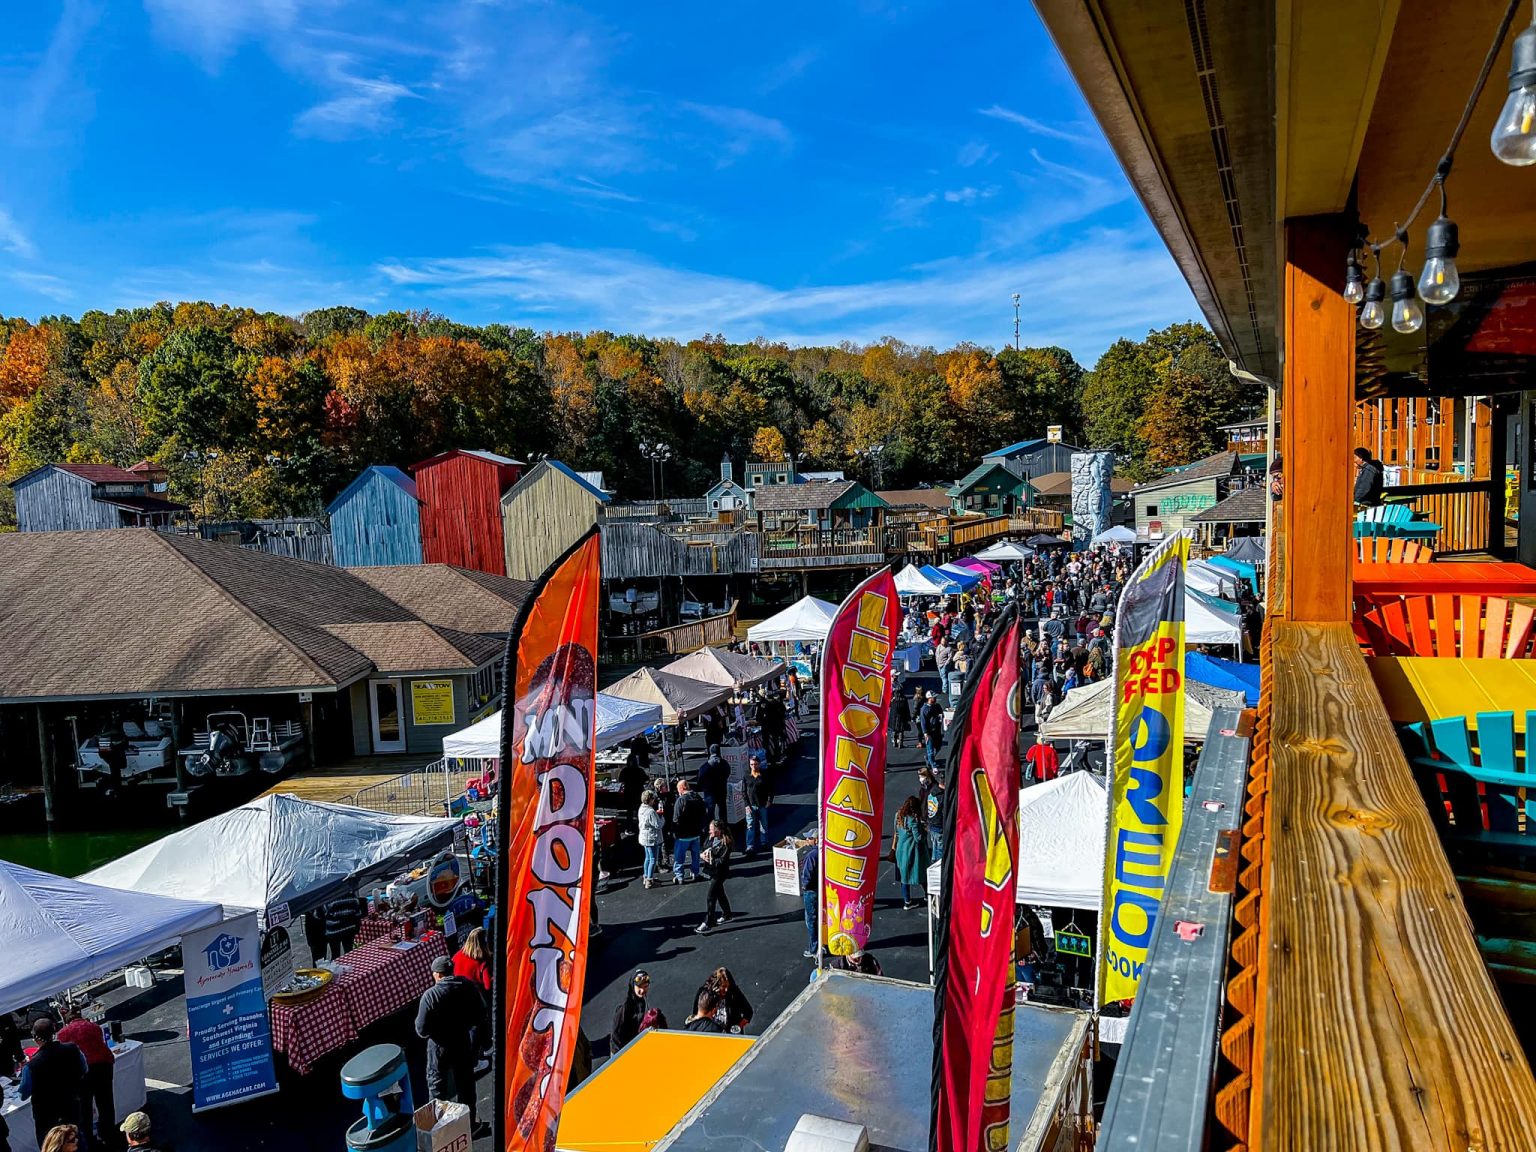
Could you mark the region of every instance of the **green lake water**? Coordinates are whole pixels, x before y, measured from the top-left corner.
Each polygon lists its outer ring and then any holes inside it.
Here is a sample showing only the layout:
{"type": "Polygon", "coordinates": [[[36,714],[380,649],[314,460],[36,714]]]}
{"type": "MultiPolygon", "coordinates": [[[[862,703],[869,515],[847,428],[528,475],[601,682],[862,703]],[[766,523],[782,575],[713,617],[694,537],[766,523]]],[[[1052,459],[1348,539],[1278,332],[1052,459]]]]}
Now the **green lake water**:
{"type": "Polygon", "coordinates": [[[162,837],[175,828],[152,827],[102,832],[72,831],[53,833],[0,834],[0,858],[32,868],[68,877],[75,876],[107,863],[162,837]]]}

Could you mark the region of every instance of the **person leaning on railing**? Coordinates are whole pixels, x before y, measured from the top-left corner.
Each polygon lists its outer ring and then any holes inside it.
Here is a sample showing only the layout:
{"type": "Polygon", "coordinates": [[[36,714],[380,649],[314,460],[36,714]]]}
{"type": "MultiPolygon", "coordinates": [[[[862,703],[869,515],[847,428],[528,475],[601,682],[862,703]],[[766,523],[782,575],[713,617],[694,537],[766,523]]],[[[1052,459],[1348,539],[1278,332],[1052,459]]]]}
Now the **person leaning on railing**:
{"type": "Polygon", "coordinates": [[[1384,469],[1380,461],[1374,459],[1368,450],[1358,446],[1354,451],[1355,477],[1353,500],[1357,507],[1369,507],[1378,506],[1383,503],[1384,469]]]}

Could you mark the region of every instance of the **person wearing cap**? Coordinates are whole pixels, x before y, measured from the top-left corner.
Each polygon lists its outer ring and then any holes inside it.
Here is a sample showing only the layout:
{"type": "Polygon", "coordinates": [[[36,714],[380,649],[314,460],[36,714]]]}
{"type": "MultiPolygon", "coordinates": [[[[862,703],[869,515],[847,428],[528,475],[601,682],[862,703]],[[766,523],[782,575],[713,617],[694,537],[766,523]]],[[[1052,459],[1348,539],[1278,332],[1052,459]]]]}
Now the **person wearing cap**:
{"type": "Polygon", "coordinates": [[[452,959],[441,955],[432,961],[433,984],[421,997],[415,1022],[415,1032],[427,1041],[427,1087],[431,1098],[446,1101],[456,1100],[468,1106],[474,1139],[489,1133],[489,1125],[482,1129],[477,1120],[475,1070],[484,1037],[488,1035],[489,1023],[486,1003],[479,987],[466,978],[454,974],[452,959]]]}
{"type": "Polygon", "coordinates": [[[650,1006],[647,1001],[648,992],[651,985],[651,976],[645,969],[637,969],[631,979],[624,1000],[615,1010],[609,1037],[609,1057],[614,1056],[640,1033],[641,1025],[650,1006]]]}
{"type": "Polygon", "coordinates": [[[148,1115],[140,1110],[125,1118],[120,1127],[120,1131],[124,1135],[128,1147],[142,1149],[146,1152],[157,1152],[152,1143],[152,1133],[151,1121],[148,1115]]]}
{"type": "Polygon", "coordinates": [[[936,773],[940,770],[938,754],[943,745],[944,726],[943,709],[934,691],[928,691],[924,702],[918,714],[918,732],[923,745],[926,763],[930,769],[936,773]]]}
{"type": "Polygon", "coordinates": [[[64,1026],[58,1031],[58,1041],[73,1045],[81,1051],[87,1062],[86,1104],[82,1111],[89,1131],[90,1105],[94,1104],[96,1119],[96,1132],[102,1145],[109,1146],[119,1142],[114,1139],[113,1124],[116,1114],[113,1089],[114,1055],[104,1039],[101,1026],[84,1019],[77,1006],[70,1004],[63,1009],[64,1026]]]}

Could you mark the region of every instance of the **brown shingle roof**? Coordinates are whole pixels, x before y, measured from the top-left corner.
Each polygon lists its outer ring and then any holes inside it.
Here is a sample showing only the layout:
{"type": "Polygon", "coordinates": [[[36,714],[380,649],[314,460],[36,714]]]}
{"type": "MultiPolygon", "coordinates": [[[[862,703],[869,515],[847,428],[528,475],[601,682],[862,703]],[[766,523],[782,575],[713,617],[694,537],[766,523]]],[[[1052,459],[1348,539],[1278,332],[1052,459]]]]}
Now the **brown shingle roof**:
{"type": "Polygon", "coordinates": [[[1204,479],[1225,477],[1233,474],[1238,468],[1238,453],[1231,451],[1223,451],[1193,463],[1179,470],[1137,486],[1135,490],[1139,492],[1204,479]]]}
{"type": "Polygon", "coordinates": [[[332,690],[368,674],[376,665],[351,642],[376,629],[390,634],[388,658],[394,670],[442,671],[445,648],[458,652],[455,668],[480,659],[482,646],[495,642],[430,628],[404,607],[346,571],[191,537],[168,536],[144,529],[0,535],[0,632],[5,652],[0,661],[0,700],[332,690]]]}
{"type": "Polygon", "coordinates": [[[951,501],[944,488],[922,488],[918,489],[894,490],[879,491],[875,493],[893,508],[924,507],[947,510],[951,507],[951,501]]]}
{"type": "Polygon", "coordinates": [[[346,570],[431,625],[467,633],[502,634],[511,630],[518,611],[532,588],[532,584],[503,577],[441,564],[423,564],[353,568],[346,570]]]}
{"type": "MultiPolygon", "coordinates": [[[[1029,481],[1039,496],[1049,496],[1070,495],[1072,488],[1072,473],[1068,471],[1059,471],[1041,475],[1029,481]]],[[[1131,491],[1134,486],[1132,482],[1124,477],[1114,476],[1111,482],[1112,493],[1121,494],[1131,491]]]]}
{"type": "Polygon", "coordinates": [[[1252,484],[1247,487],[1230,493],[1226,498],[1191,518],[1191,522],[1230,523],[1263,523],[1266,518],[1266,490],[1261,484],[1252,484]]]}
{"type": "Polygon", "coordinates": [[[345,624],[328,626],[328,631],[365,656],[380,673],[425,672],[439,673],[473,671],[496,659],[502,651],[503,643],[489,637],[433,627],[420,620],[379,624],[345,624]]]}
{"type": "Polygon", "coordinates": [[[764,511],[824,509],[858,485],[856,481],[821,482],[763,487],[753,489],[753,506],[755,510],[764,511]]]}

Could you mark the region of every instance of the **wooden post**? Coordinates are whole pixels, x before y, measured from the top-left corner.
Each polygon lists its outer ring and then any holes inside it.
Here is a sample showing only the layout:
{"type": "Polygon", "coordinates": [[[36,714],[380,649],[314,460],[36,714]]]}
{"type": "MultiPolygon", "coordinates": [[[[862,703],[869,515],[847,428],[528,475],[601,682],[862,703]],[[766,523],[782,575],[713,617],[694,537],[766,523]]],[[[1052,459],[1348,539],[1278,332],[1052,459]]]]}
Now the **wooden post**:
{"type": "Polygon", "coordinates": [[[56,819],[54,765],[54,761],[43,704],[36,705],[40,763],[45,809],[45,821],[51,827],[56,819]]]}
{"type": "Polygon", "coordinates": [[[1487,475],[1492,484],[1489,512],[1489,541],[1486,548],[1496,557],[1507,558],[1509,551],[1506,545],[1506,470],[1508,417],[1515,407],[1506,396],[1488,396],[1486,405],[1489,415],[1488,425],[1478,430],[1486,433],[1486,458],[1480,461],[1478,471],[1487,475]]]}
{"type": "Polygon", "coordinates": [[[1285,567],[1285,616],[1297,622],[1344,622],[1350,620],[1352,600],[1352,418],[1355,378],[1355,309],[1342,298],[1342,262],[1352,240],[1351,227],[1341,216],[1289,219],[1285,225],[1286,260],[1283,305],[1284,335],[1282,449],[1285,492],[1281,510],[1287,555],[1285,567]]]}

